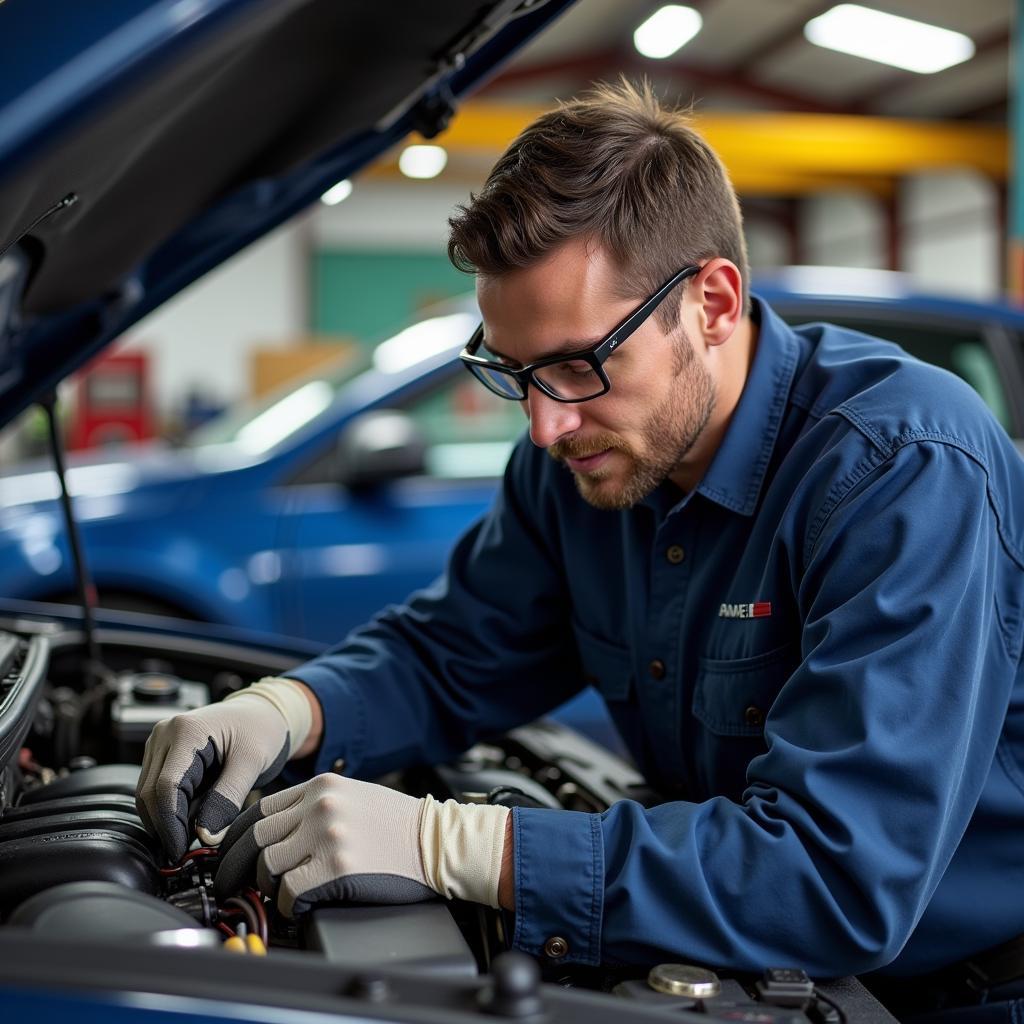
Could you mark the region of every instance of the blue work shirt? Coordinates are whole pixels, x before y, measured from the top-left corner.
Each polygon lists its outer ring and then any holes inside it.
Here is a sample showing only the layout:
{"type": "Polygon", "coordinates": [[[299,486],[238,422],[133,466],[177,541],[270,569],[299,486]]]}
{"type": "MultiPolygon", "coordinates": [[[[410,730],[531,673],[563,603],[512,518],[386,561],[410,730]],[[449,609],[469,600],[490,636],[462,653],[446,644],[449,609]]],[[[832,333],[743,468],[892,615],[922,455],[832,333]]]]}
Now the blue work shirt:
{"type": "Polygon", "coordinates": [[[885,342],[824,324],[791,329],[755,299],[759,336],[748,380],[720,448],[698,488],[686,495],[667,483],[629,511],[597,510],[580,499],[570,473],[525,438],[514,451],[492,511],[458,542],[445,575],[402,607],[387,610],[332,652],[288,674],[311,685],[324,707],[325,733],[313,770],[326,771],[341,757],[347,773],[367,778],[406,765],[450,759],[475,741],[544,714],[590,681],[600,690],[639,767],[653,783],[680,797],[649,809],[626,800],[600,813],[514,809],[515,946],[539,956],[554,935],[568,944],[563,962],[647,964],[673,958],[753,971],[771,964],[798,965],[818,976],[854,974],[885,967],[893,973],[923,973],[1024,932],[1024,689],[1018,683],[1024,600],[1024,464],[1006,435],[968,385],[885,342]]]}

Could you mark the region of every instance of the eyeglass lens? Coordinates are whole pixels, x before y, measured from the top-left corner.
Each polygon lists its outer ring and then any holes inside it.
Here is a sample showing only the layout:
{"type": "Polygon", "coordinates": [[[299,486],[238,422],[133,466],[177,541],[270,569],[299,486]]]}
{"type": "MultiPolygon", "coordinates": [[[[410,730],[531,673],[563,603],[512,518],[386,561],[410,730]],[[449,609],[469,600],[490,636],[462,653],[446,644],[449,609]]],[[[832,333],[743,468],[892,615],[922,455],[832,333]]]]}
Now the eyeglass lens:
{"type": "MultiPolygon", "coordinates": [[[[534,371],[534,378],[548,393],[565,400],[577,401],[599,396],[605,389],[601,377],[587,360],[577,359],[560,362],[539,368],[534,371]]],[[[473,363],[471,370],[488,388],[503,397],[522,400],[526,397],[523,389],[517,379],[498,366],[493,368],[473,363]]]]}
{"type": "Polygon", "coordinates": [[[491,390],[500,396],[518,400],[522,400],[525,396],[523,389],[515,378],[497,368],[493,369],[477,364],[471,364],[470,368],[474,375],[491,390]]]}
{"type": "Polygon", "coordinates": [[[534,373],[534,377],[551,393],[563,399],[578,400],[596,396],[604,390],[603,382],[594,367],[586,360],[578,359],[553,364],[539,368],[534,373]]]}

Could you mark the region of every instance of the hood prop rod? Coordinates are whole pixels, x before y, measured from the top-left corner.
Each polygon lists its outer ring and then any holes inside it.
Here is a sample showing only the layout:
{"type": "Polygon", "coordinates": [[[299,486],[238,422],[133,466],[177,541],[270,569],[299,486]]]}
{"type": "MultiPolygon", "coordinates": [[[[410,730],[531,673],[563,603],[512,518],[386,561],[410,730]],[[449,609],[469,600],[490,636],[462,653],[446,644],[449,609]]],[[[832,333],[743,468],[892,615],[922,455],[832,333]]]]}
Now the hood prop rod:
{"type": "Polygon", "coordinates": [[[69,538],[75,569],[78,594],[83,616],[83,626],[89,659],[88,674],[92,680],[98,682],[108,675],[102,664],[99,646],[97,642],[93,609],[96,603],[96,590],[89,576],[67,485],[63,447],[57,415],[57,398],[54,390],[39,402],[47,417],[53,459],[60,484],[62,509],[69,538]]]}

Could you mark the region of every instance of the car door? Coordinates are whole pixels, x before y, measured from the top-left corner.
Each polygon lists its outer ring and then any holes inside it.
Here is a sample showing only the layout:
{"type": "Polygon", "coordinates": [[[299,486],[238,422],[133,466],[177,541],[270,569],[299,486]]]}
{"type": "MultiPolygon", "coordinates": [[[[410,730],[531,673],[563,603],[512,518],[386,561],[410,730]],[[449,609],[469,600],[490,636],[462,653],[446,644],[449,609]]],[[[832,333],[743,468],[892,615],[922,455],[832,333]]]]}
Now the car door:
{"type": "Polygon", "coordinates": [[[440,574],[455,539],[488,508],[516,436],[526,427],[518,404],[490,395],[455,362],[429,390],[392,407],[410,416],[425,444],[425,473],[357,493],[339,484],[329,450],[287,484],[286,555],[276,569],[284,573],[287,599],[283,628],[286,633],[328,642],[336,641],[388,603],[399,601],[440,574]]]}

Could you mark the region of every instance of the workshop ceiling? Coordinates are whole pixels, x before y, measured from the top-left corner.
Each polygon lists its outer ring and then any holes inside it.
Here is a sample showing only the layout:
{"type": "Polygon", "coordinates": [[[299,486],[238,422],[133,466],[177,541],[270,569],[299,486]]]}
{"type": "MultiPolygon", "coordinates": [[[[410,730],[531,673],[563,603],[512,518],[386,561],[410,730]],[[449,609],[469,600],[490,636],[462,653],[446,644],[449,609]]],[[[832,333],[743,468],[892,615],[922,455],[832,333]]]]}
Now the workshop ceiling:
{"type": "Polygon", "coordinates": [[[975,42],[976,52],[972,59],[936,74],[918,74],[818,47],[803,38],[805,22],[836,6],[836,0],[687,0],[703,17],[702,31],[673,56],[662,60],[645,59],[633,48],[633,29],[663,4],[646,0],[581,0],[524,51],[478,94],[478,98],[527,105],[550,105],[552,98],[570,96],[594,80],[626,74],[648,77],[663,95],[696,102],[699,113],[734,111],[794,111],[820,113],[867,114],[926,119],[1005,120],[1013,0],[863,0],[865,6],[966,33],[975,42]]]}

